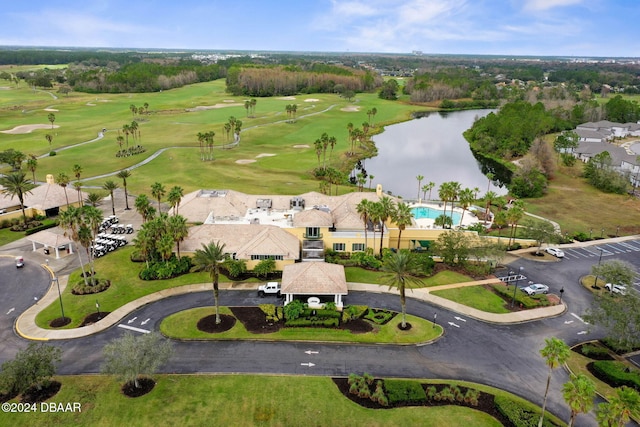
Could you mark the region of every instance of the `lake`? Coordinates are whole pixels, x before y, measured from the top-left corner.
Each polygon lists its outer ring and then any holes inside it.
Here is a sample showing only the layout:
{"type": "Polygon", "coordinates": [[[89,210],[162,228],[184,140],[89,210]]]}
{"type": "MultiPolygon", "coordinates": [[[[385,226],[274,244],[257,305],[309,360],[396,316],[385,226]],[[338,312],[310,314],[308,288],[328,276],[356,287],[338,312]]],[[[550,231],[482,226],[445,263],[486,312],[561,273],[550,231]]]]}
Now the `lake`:
{"type": "MultiPolygon", "coordinates": [[[[433,181],[436,185],[432,191],[432,198],[437,199],[439,185],[447,181],[458,181],[462,188],[480,188],[479,198],[486,193],[488,182],[462,134],[471,127],[476,118],[482,117],[493,111],[487,109],[442,113],[434,112],[420,118],[386,127],[384,132],[372,137],[378,149],[378,156],[363,161],[363,165],[368,174],[374,175],[373,185],[382,184],[383,191],[411,199],[418,197],[418,183],[416,176],[420,175],[424,176],[421,186],[433,181]]],[[[506,187],[500,188],[492,183],[489,188],[501,196],[507,193],[506,187]]]]}

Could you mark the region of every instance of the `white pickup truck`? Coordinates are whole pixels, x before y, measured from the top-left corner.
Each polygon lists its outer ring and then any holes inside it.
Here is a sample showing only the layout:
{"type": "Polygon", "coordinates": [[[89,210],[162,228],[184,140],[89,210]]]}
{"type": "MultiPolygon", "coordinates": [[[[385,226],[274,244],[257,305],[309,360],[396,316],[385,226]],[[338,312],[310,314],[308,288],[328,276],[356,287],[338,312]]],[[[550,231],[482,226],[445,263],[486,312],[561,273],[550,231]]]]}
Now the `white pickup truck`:
{"type": "Polygon", "coordinates": [[[262,285],[258,287],[258,294],[260,297],[264,297],[266,295],[275,295],[280,298],[281,285],[277,282],[268,282],[264,285],[262,285]]]}

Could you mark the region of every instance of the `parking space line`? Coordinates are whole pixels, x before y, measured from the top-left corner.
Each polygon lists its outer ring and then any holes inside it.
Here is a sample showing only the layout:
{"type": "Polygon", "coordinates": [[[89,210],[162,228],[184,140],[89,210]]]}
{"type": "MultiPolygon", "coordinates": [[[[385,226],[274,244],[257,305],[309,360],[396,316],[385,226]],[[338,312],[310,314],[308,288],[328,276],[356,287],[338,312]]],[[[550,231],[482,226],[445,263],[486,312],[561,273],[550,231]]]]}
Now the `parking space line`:
{"type": "Polygon", "coordinates": [[[626,248],[627,248],[627,252],[636,251],[640,251],[640,248],[638,248],[625,242],[619,242],[618,244],[626,248]]]}
{"type": "Polygon", "coordinates": [[[606,244],[606,246],[610,247],[616,253],[622,253],[626,252],[625,250],[613,245],[614,244],[606,244]]]}
{"type": "Polygon", "coordinates": [[[575,248],[571,251],[578,253],[577,254],[583,257],[587,258],[593,255],[586,255],[579,251],[577,250],[579,249],[575,248]]]}
{"type": "Polygon", "coordinates": [[[631,248],[635,251],[640,251],[640,241],[633,240],[629,241],[621,242],[621,244],[623,244],[631,248]]]}

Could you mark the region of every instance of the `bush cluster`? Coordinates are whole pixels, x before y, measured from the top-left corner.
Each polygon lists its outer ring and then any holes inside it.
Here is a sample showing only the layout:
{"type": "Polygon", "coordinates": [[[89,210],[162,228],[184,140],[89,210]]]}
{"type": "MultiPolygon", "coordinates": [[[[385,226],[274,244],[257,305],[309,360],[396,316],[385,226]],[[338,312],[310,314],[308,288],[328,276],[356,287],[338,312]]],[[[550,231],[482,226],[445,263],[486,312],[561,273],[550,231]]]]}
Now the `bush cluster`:
{"type": "Polygon", "coordinates": [[[623,362],[603,360],[605,361],[596,361],[591,363],[592,370],[595,376],[613,387],[627,386],[640,391],[640,371],[633,369],[629,369],[623,362]]]}
{"type": "Polygon", "coordinates": [[[189,272],[192,266],[191,259],[190,257],[182,257],[179,259],[173,256],[168,261],[155,261],[149,264],[149,266],[141,271],[139,275],[140,279],[145,280],[157,280],[173,278],[189,272]]]}
{"type": "Polygon", "coordinates": [[[284,319],[284,310],[282,306],[276,306],[273,304],[260,304],[259,307],[263,312],[266,316],[266,320],[269,322],[277,322],[284,319]]]}
{"type": "Polygon", "coordinates": [[[99,279],[93,286],[90,280],[88,285],[82,280],[75,285],[72,289],[72,294],[77,295],[82,295],[93,294],[102,292],[106,290],[110,287],[110,281],[105,279],[99,279]]]}
{"type": "Polygon", "coordinates": [[[342,314],[342,322],[345,323],[349,321],[357,319],[364,315],[364,313],[368,310],[368,306],[358,305],[349,305],[344,307],[342,314]]]}
{"type": "Polygon", "coordinates": [[[386,379],[384,382],[384,387],[386,391],[389,403],[394,404],[401,403],[420,404],[426,400],[426,394],[422,386],[418,381],[410,380],[386,379]]]}
{"type": "Polygon", "coordinates": [[[120,150],[116,153],[116,157],[126,157],[138,154],[144,153],[146,150],[143,146],[139,145],[135,145],[137,146],[128,147],[130,148],[120,150]]]}
{"type": "Polygon", "coordinates": [[[54,221],[52,222],[31,228],[30,228],[25,231],[25,235],[30,235],[40,231],[56,227],[58,222],[54,221]]]}
{"type": "Polygon", "coordinates": [[[365,373],[361,376],[353,373],[348,376],[349,393],[356,395],[361,398],[367,398],[383,406],[388,406],[388,400],[385,394],[382,380],[377,380],[375,390],[372,394],[371,387],[374,382],[374,377],[367,373],[365,373]]]}
{"type": "Polygon", "coordinates": [[[370,308],[367,312],[364,318],[371,321],[379,325],[383,325],[385,324],[394,317],[395,313],[391,312],[388,310],[372,309],[370,308]]]}
{"type": "Polygon", "coordinates": [[[459,387],[454,385],[447,385],[439,391],[437,390],[436,386],[430,386],[426,388],[426,394],[427,400],[440,401],[446,401],[452,403],[456,402],[461,403],[465,403],[472,406],[477,406],[479,402],[480,392],[479,390],[469,388],[464,391],[459,387]]]}
{"type": "Polygon", "coordinates": [[[611,357],[609,353],[609,350],[598,345],[592,344],[585,344],[580,347],[580,352],[585,356],[589,357],[593,359],[599,359],[601,360],[606,359],[610,359],[611,357]]]}
{"type": "MultiPolygon", "coordinates": [[[[502,396],[496,396],[494,400],[497,410],[504,416],[510,420],[515,427],[536,427],[539,421],[540,415],[539,411],[533,411],[523,406],[518,402],[508,397],[502,396]]],[[[555,425],[545,416],[543,423],[543,427],[554,427],[555,425]]]]}
{"type": "Polygon", "coordinates": [[[291,320],[287,320],[285,326],[296,327],[316,326],[331,327],[335,327],[339,326],[339,318],[322,318],[315,316],[307,318],[299,318],[291,320]]]}

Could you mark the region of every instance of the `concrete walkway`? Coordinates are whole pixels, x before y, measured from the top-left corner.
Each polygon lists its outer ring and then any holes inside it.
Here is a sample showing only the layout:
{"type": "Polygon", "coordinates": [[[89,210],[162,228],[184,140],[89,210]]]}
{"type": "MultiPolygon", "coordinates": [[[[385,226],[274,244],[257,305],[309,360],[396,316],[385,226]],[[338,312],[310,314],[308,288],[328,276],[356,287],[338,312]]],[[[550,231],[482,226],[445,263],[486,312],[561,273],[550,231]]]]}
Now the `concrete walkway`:
{"type": "MultiPolygon", "coordinates": [[[[15,328],[17,333],[24,338],[32,340],[57,340],[79,338],[98,333],[117,324],[132,312],[143,306],[171,296],[208,291],[212,291],[212,283],[207,283],[181,286],[160,291],[150,294],[128,303],[112,312],[103,319],[93,324],[84,327],[71,329],[44,329],[37,326],[35,320],[38,313],[44,308],[58,300],[57,288],[52,285],[41,300],[21,314],[16,321],[15,328]]],[[[412,289],[407,291],[407,297],[422,300],[471,318],[491,323],[502,323],[509,324],[526,322],[561,315],[566,309],[564,303],[553,306],[503,314],[487,313],[431,294],[431,291],[470,286],[475,286],[493,283],[502,283],[497,279],[488,279],[426,288],[412,289]]],[[[389,290],[388,286],[360,283],[348,283],[348,290],[400,295],[396,289],[389,290]]],[[[220,290],[257,290],[258,283],[246,283],[238,284],[230,282],[226,282],[219,285],[220,290]]],[[[61,276],[58,278],[61,291],[65,289],[68,282],[68,276],[61,276]]],[[[53,278],[53,272],[46,266],[42,266],[48,270],[53,278]]]]}

